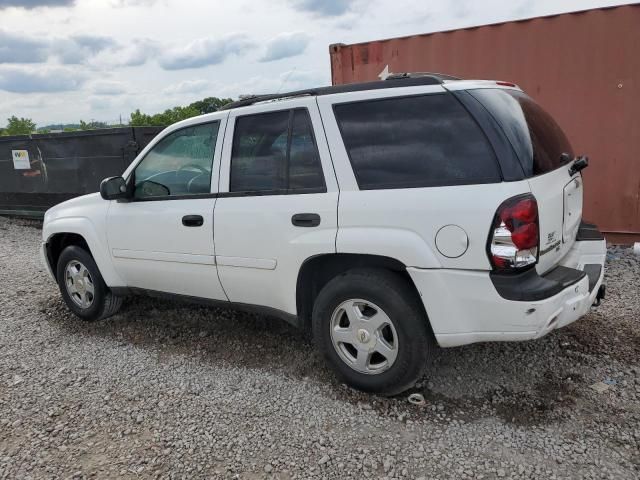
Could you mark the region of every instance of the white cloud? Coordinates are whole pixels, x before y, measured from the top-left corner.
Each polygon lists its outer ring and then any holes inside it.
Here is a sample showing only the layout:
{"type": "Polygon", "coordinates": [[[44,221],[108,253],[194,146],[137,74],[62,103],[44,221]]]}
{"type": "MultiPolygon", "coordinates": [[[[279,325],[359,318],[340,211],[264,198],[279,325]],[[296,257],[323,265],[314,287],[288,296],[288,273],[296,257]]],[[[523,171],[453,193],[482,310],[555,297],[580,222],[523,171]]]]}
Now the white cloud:
{"type": "Polygon", "coordinates": [[[126,93],[127,91],[126,85],[123,82],[106,80],[94,82],[92,86],[93,93],[97,95],[118,95],[126,93]]]}
{"type": "Polygon", "coordinates": [[[48,54],[48,50],[49,46],[47,42],[28,36],[23,35],[17,32],[11,32],[0,30],[0,64],[5,63],[38,63],[46,61],[48,54]]]}
{"type": "Polygon", "coordinates": [[[173,85],[171,85],[163,90],[163,93],[170,95],[178,94],[193,93],[199,93],[205,90],[211,86],[211,82],[205,80],[200,79],[196,80],[186,80],[173,85]]]}
{"type": "Polygon", "coordinates": [[[102,96],[90,96],[89,99],[89,104],[92,110],[107,110],[112,106],[112,102],[111,98],[102,96]]]}
{"type": "Polygon", "coordinates": [[[65,7],[72,6],[75,2],[75,0],[0,0],[0,10],[4,8],[14,7],[18,8],[31,9],[41,7],[65,7]]]}
{"type": "Polygon", "coordinates": [[[103,51],[96,55],[90,62],[92,66],[99,68],[113,69],[123,67],[137,67],[143,65],[156,56],[161,47],[159,43],[153,40],[146,38],[137,38],[103,51]]]}
{"type": "Polygon", "coordinates": [[[295,56],[303,53],[306,49],[310,41],[310,36],[303,32],[296,32],[286,33],[286,32],[278,35],[269,41],[266,46],[266,52],[260,61],[267,62],[278,60],[295,56]]]}
{"type": "Polygon", "coordinates": [[[325,75],[318,71],[304,71],[292,70],[279,73],[271,76],[263,75],[253,76],[240,82],[219,87],[216,91],[216,96],[223,97],[237,97],[241,95],[256,95],[280,93],[328,85],[325,75]]]}
{"type": "Polygon", "coordinates": [[[124,66],[139,66],[145,64],[150,58],[156,54],[159,48],[157,42],[149,39],[137,39],[132,42],[121,49],[118,53],[121,59],[119,65],[124,66]]]}
{"type": "Polygon", "coordinates": [[[280,76],[286,90],[318,87],[328,85],[324,81],[324,75],[317,71],[291,70],[293,71],[283,72],[280,76]]]}
{"type": "Polygon", "coordinates": [[[164,0],[111,0],[111,4],[117,7],[142,6],[147,7],[152,6],[157,3],[160,3],[164,0]]]}
{"type": "Polygon", "coordinates": [[[244,34],[235,33],[222,37],[216,38],[208,37],[195,40],[183,47],[171,49],[160,56],[159,62],[162,67],[167,70],[177,70],[193,68],[200,68],[221,63],[229,56],[234,54],[238,55],[243,53],[253,46],[253,42],[244,34]]]}
{"type": "Polygon", "coordinates": [[[86,63],[97,54],[107,49],[116,47],[116,42],[112,39],[108,37],[89,35],[76,35],[68,37],[53,38],[51,41],[50,51],[52,56],[56,57],[61,64],[82,64],[86,63]]]}
{"type": "Polygon", "coordinates": [[[117,44],[112,38],[103,36],[80,34],[68,36],[50,36],[25,33],[18,31],[10,31],[0,30],[0,63],[45,63],[49,58],[54,58],[63,64],[85,64],[93,57],[103,51],[112,48],[116,48],[117,44]]]}
{"type": "Polygon", "coordinates": [[[344,14],[350,10],[357,1],[355,0],[292,0],[291,5],[296,9],[312,13],[321,16],[339,16],[344,14]]]}
{"type": "Polygon", "coordinates": [[[68,68],[56,67],[44,67],[36,68],[30,67],[0,66],[0,90],[16,93],[51,92],[60,92],[77,90],[86,80],[86,76],[82,73],[68,68]]]}

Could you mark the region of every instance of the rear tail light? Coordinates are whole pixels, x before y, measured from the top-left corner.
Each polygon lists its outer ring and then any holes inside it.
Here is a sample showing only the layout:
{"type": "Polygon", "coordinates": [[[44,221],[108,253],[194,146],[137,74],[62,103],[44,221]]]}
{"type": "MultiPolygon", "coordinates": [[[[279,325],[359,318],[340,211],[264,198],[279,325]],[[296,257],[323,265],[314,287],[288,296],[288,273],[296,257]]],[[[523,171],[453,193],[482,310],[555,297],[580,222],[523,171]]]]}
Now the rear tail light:
{"type": "Polygon", "coordinates": [[[536,199],[529,193],[511,198],[501,204],[495,215],[491,230],[488,249],[491,262],[495,270],[504,271],[515,271],[535,264],[538,258],[539,244],[539,228],[538,207],[536,199]]]}

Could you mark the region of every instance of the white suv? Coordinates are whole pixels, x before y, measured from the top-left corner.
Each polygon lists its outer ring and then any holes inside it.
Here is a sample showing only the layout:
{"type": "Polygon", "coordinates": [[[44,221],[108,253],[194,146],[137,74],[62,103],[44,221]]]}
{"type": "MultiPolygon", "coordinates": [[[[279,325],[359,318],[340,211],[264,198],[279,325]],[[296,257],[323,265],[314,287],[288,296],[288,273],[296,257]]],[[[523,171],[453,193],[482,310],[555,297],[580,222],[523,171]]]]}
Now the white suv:
{"type": "Polygon", "coordinates": [[[394,395],[413,385],[423,374],[436,344],[447,347],[483,341],[534,339],[578,319],[604,296],[605,239],[595,226],[582,222],[583,181],[580,173],[588,159],[575,156],[564,134],[551,117],[516,86],[506,82],[457,80],[446,76],[425,74],[363,84],[329,87],[242,100],[221,111],[176,123],[162,132],[120,176],[104,180],[98,193],[70,200],[47,211],[44,222],[42,256],[68,307],[82,319],[95,320],[116,313],[124,295],[135,293],[172,296],[254,310],[281,317],[310,332],[333,368],[347,383],[366,391],[394,395]]]}

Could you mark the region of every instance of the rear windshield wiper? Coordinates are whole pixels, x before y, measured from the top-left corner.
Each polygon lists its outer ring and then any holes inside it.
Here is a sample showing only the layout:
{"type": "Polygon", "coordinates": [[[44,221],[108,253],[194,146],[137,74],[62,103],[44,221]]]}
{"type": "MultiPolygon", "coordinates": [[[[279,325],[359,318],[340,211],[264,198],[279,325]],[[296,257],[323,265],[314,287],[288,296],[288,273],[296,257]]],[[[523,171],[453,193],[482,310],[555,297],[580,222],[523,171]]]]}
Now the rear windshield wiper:
{"type": "MultiPolygon", "coordinates": [[[[589,165],[589,160],[587,156],[579,156],[581,157],[576,157],[574,162],[569,169],[570,176],[572,176],[579,172],[585,168],[589,165]]],[[[563,153],[560,157],[563,163],[569,162],[570,158],[569,154],[563,153]]]]}

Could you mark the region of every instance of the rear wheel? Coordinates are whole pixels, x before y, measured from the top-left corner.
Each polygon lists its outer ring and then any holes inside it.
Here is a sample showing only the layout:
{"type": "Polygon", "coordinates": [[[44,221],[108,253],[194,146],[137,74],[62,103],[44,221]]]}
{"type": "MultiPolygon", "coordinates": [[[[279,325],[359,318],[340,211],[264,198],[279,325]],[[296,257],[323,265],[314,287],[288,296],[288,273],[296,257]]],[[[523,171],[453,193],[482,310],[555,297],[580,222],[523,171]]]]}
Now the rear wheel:
{"type": "Polygon", "coordinates": [[[393,272],[382,270],[363,270],[345,273],[333,279],[322,289],[315,302],[313,313],[313,333],[317,345],[338,375],[348,384],[361,390],[388,395],[400,393],[413,385],[423,374],[435,347],[420,300],[403,278],[393,272]]]}
{"type": "Polygon", "coordinates": [[[85,250],[77,246],[68,246],[62,252],[57,263],[57,280],[63,299],[71,311],[83,320],[93,321],[108,317],[116,313],[122,304],[122,298],[114,295],[107,287],[91,255],[85,250]]]}

